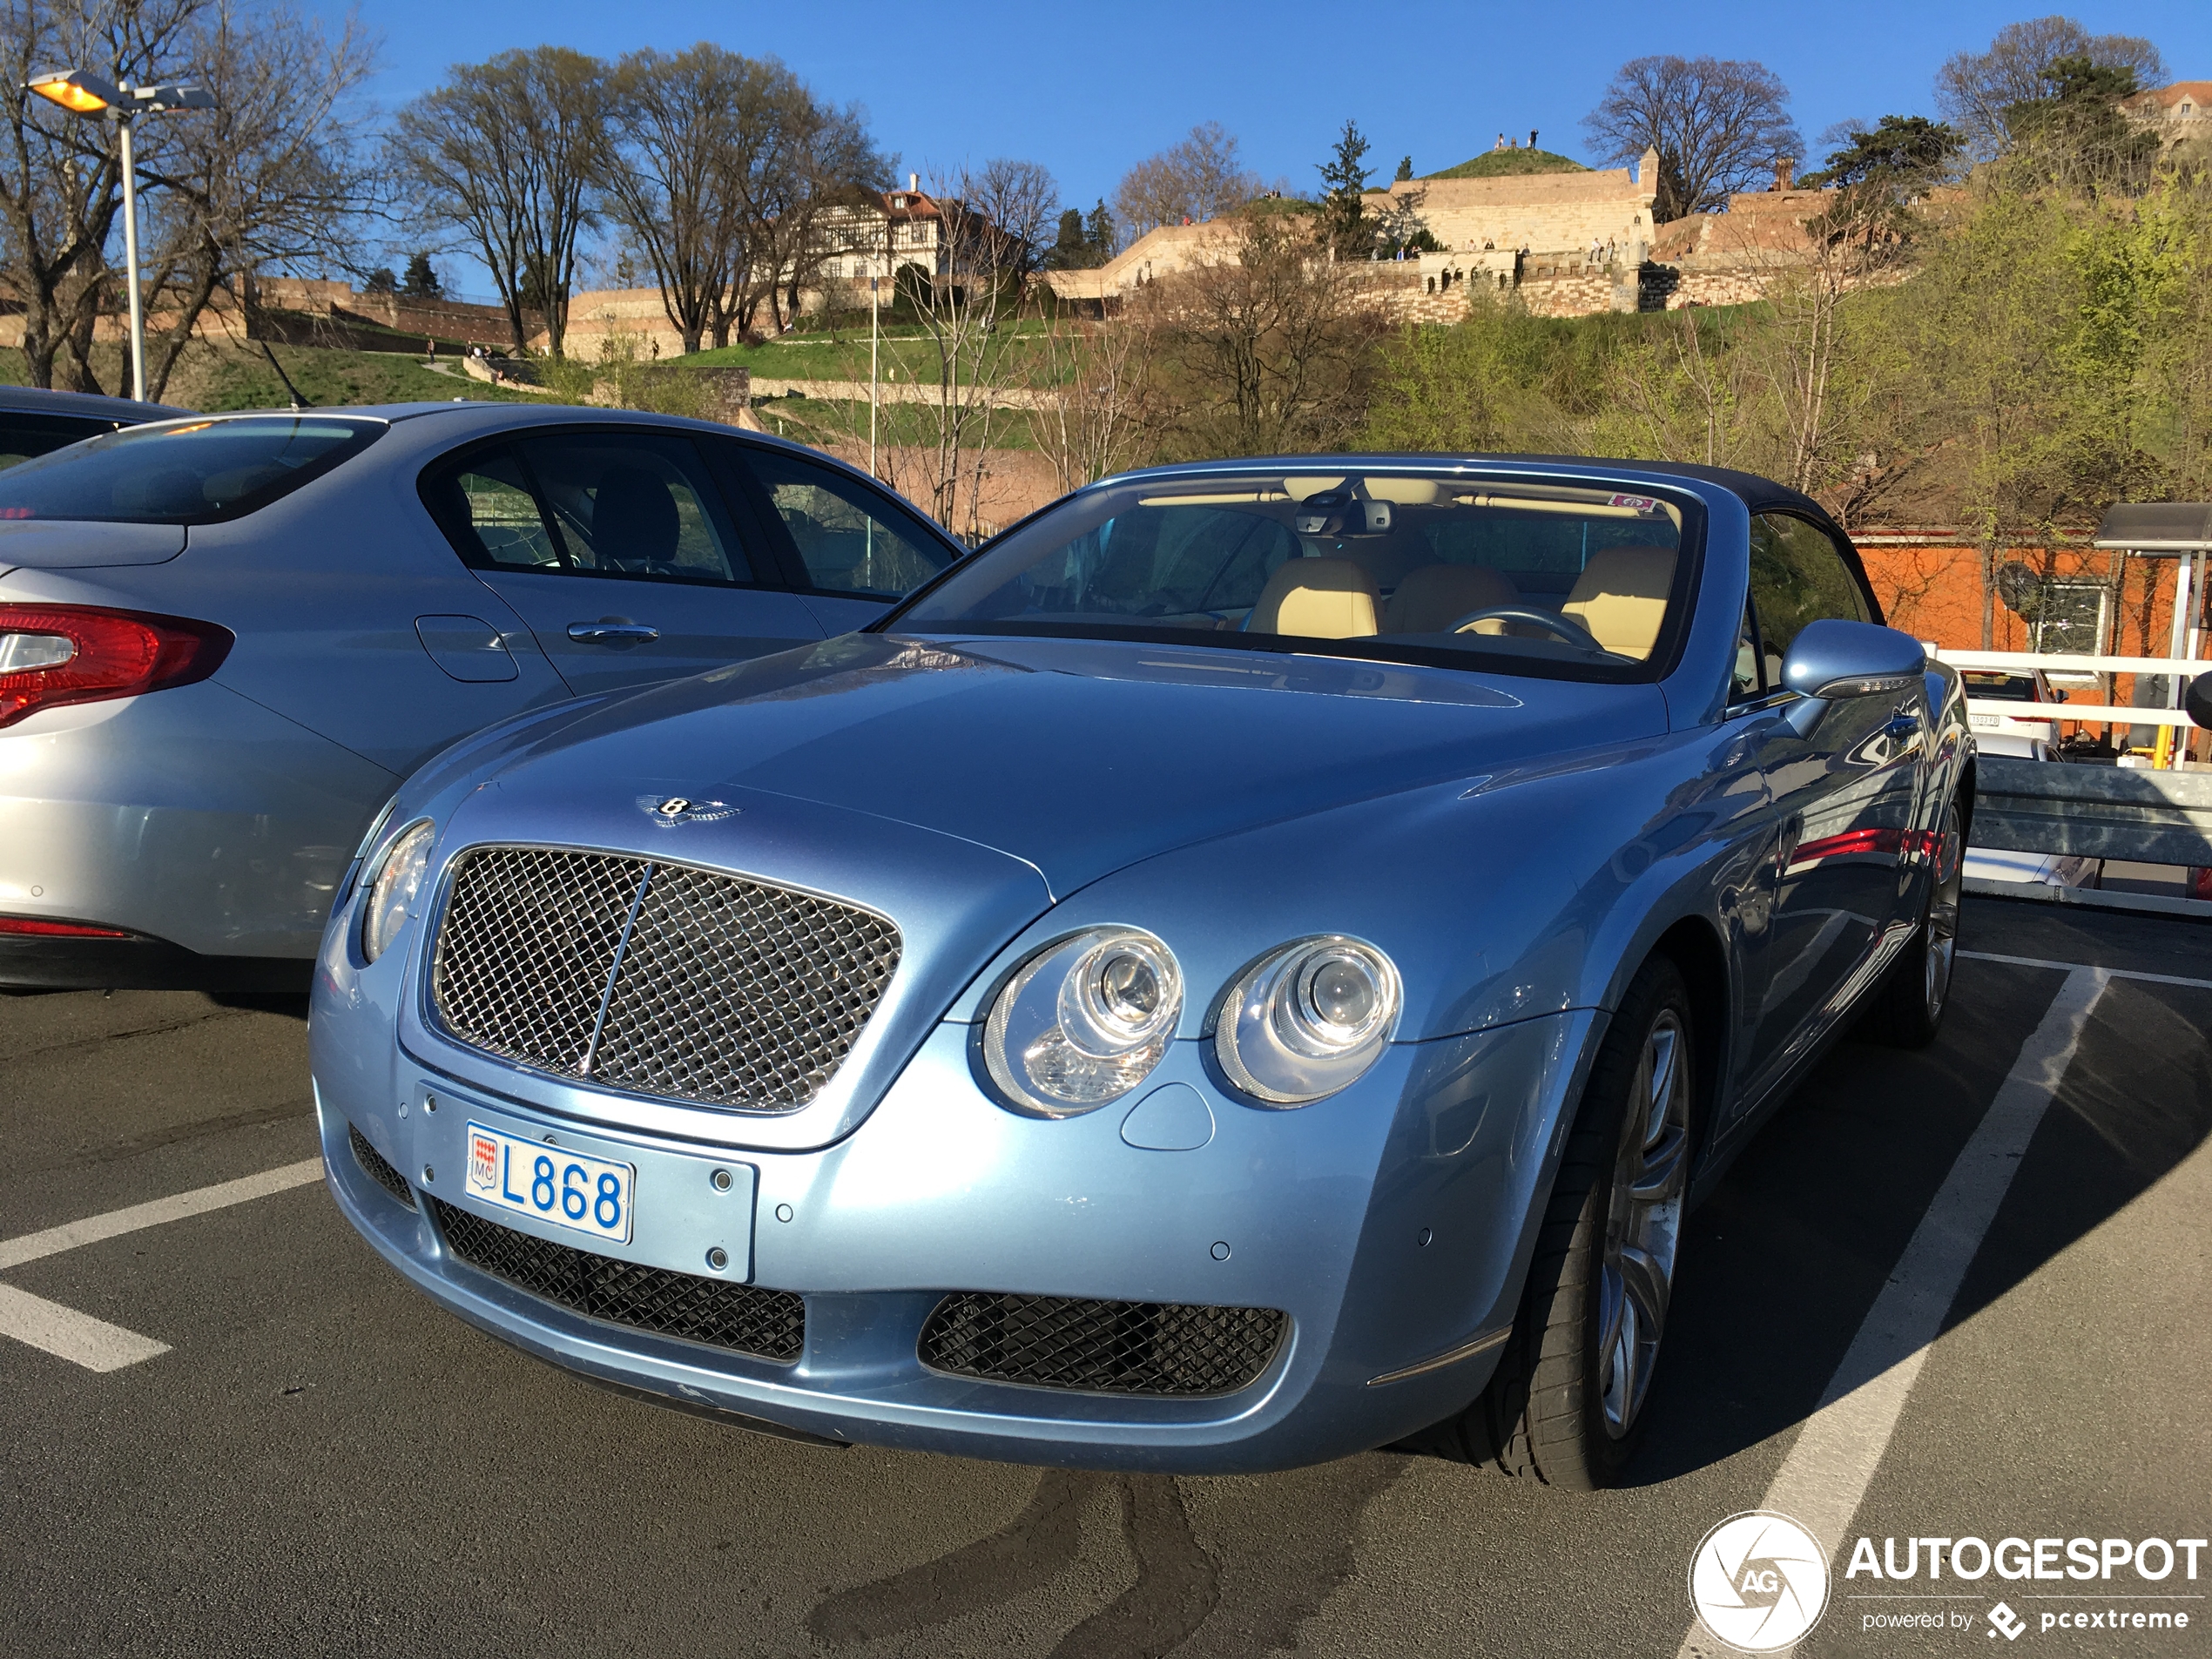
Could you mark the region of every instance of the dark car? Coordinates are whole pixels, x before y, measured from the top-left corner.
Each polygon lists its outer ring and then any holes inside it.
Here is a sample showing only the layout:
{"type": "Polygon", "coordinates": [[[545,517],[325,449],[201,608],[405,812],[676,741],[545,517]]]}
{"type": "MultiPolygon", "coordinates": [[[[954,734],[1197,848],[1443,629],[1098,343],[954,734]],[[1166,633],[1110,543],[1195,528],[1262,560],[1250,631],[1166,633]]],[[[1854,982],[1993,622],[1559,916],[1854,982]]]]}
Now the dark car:
{"type": "Polygon", "coordinates": [[[189,410],[102,395],[14,386],[0,386],[0,469],[11,467],[78,442],[107,434],[126,427],[189,414],[189,410]]]}

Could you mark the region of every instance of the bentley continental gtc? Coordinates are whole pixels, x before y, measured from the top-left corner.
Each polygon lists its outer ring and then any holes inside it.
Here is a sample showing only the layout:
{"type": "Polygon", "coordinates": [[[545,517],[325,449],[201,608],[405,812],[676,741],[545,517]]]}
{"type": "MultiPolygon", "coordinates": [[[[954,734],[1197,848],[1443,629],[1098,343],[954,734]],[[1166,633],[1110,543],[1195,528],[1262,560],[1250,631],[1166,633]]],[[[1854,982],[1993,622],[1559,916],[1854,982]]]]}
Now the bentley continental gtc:
{"type": "Polygon", "coordinates": [[[1210,1473],[1287,1467],[1411,1439],[1573,1487],[1617,1479],[1652,1413],[1685,1214],[1833,1038],[1927,1042],[1948,996],[1973,756],[1958,677],[1882,621],[1851,543],[1813,501],[1755,477],[1692,468],[1521,457],[1329,457],[1200,464],[1109,478],[1054,504],[857,631],[673,681],[524,711],[448,749],[401,786],[341,882],[315,971],[311,1049],[328,1180],[347,1217],[425,1296],[512,1345],[615,1389],[784,1434],[1050,1464],[1210,1473]]]}

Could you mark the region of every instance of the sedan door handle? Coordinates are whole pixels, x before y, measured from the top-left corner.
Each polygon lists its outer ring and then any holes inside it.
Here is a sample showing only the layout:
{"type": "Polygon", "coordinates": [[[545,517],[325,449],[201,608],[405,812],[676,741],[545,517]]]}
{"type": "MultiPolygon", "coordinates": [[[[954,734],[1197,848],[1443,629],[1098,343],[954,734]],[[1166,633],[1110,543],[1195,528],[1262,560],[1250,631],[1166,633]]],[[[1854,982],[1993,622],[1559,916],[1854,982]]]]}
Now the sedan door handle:
{"type": "Polygon", "coordinates": [[[631,644],[656,641],[659,637],[659,631],[655,626],[615,618],[604,618],[597,621],[571,623],[566,629],[567,637],[578,643],[631,644]]]}

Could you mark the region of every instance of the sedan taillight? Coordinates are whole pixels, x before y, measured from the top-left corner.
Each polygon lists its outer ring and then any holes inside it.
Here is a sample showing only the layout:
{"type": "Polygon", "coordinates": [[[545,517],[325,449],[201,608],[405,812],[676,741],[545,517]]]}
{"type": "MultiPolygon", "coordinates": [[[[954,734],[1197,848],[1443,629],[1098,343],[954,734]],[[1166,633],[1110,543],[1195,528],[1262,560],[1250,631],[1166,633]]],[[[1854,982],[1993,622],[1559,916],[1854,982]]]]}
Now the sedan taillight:
{"type": "Polygon", "coordinates": [[[0,728],[48,707],[130,697],[202,680],[215,672],[235,639],[230,631],[215,624],[174,617],[98,607],[0,604],[0,728]]]}

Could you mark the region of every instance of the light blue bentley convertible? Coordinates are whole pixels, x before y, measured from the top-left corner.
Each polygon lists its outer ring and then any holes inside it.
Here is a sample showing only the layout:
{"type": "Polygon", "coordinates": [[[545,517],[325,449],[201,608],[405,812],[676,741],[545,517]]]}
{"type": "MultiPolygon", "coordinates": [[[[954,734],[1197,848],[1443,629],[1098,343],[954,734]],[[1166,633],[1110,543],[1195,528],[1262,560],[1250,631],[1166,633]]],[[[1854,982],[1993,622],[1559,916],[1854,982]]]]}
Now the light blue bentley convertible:
{"type": "Polygon", "coordinates": [[[1069,1465],[1218,1473],[1301,1465],[1413,1436],[1570,1487],[1614,1480],[1635,1447],[1665,1332],[1683,1215],[1834,1036],[1928,1042],[1947,997],[1973,758],[1958,678],[1880,618],[1851,545],[1812,501],[1754,477],[1688,468],[1541,458],[1334,457],[1197,465],[1111,478],[1029,519],[865,631],[672,683],[530,711],[452,748],[407,783],[364,842],[322,941],[313,1009],[312,1057],[330,1184],[346,1216],[389,1261],[442,1306],[529,1352],[616,1388],[784,1434],[1069,1465]]]}

